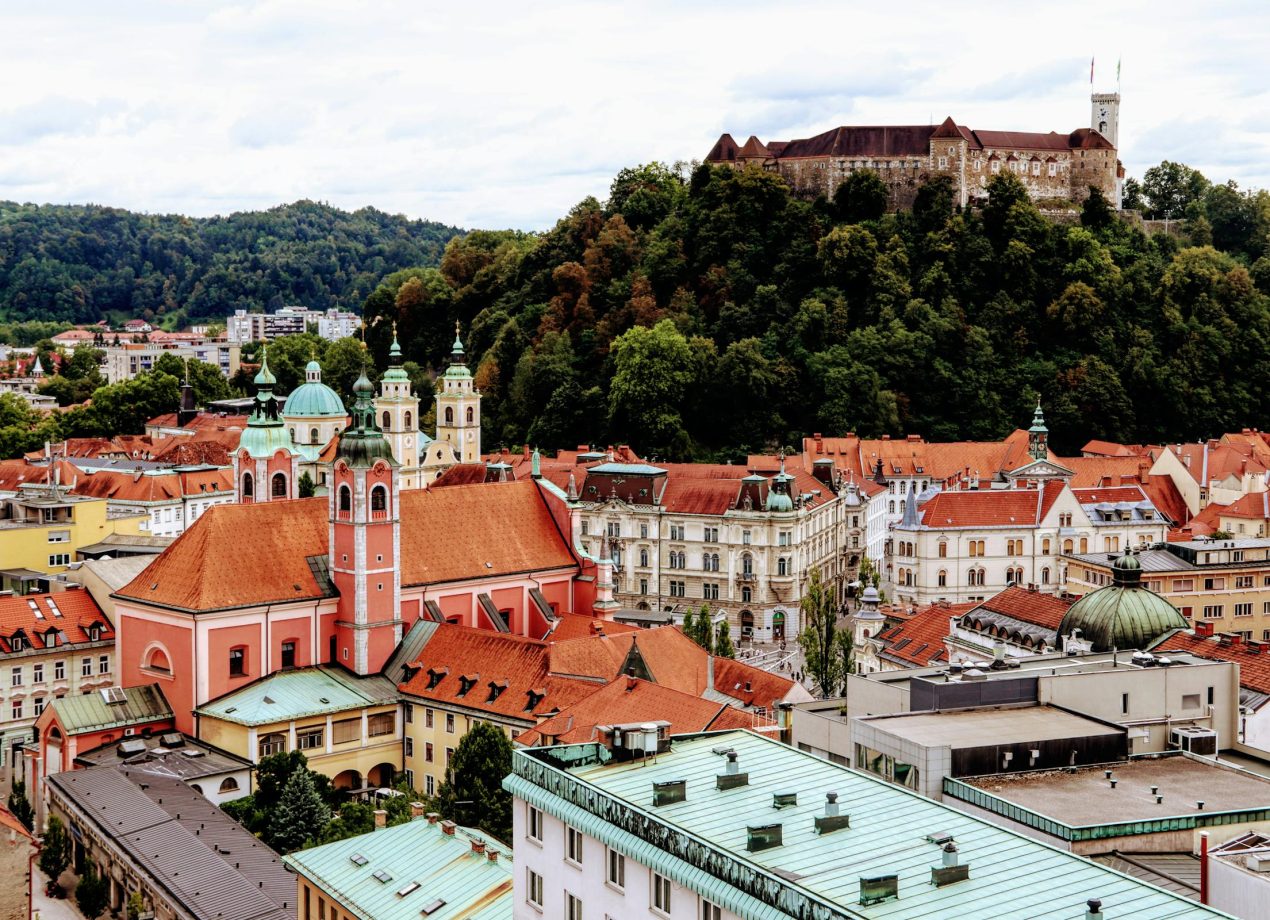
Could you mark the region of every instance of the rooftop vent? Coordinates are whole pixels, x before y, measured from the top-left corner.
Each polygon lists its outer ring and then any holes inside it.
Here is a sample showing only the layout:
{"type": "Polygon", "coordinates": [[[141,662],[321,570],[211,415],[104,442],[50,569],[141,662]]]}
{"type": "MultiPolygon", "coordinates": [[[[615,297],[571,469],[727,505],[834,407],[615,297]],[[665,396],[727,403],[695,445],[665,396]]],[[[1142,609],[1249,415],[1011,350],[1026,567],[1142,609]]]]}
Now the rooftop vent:
{"type": "Polygon", "coordinates": [[[840,814],[839,806],[837,800],[837,793],[831,792],[826,794],[825,814],[814,819],[814,826],[817,833],[821,835],[849,827],[849,815],[840,814]]]}
{"type": "Polygon", "coordinates": [[[955,842],[949,841],[942,848],[941,865],[931,868],[931,884],[939,887],[965,880],[969,878],[969,865],[960,862],[955,842]]]}
{"type": "Polygon", "coordinates": [[[789,793],[775,793],[773,796],[773,807],[779,809],[789,806],[793,806],[797,804],[797,793],[791,792],[789,793]]]}
{"type": "Polygon", "coordinates": [[[111,687],[103,688],[99,691],[105,703],[109,705],[126,703],[127,699],[126,693],[123,687],[113,686],[111,687]]]}
{"type": "Polygon", "coordinates": [[[1087,910],[1085,914],[1085,920],[1103,920],[1104,915],[1101,909],[1102,905],[1100,900],[1095,898],[1087,900],[1087,910]]]}
{"type": "Polygon", "coordinates": [[[686,780],[679,779],[653,783],[653,805],[657,807],[686,801],[686,780]]]}
{"type": "Polygon", "coordinates": [[[747,826],[747,842],[746,849],[750,852],[756,852],[780,846],[783,842],[783,825],[778,823],[755,826],[747,826]]]}
{"type": "Polygon", "coordinates": [[[185,738],[181,733],[177,732],[163,733],[159,739],[160,745],[166,748],[176,748],[183,747],[185,743],[185,738]]]}
{"type": "Polygon", "coordinates": [[[729,751],[726,756],[727,760],[724,773],[716,774],[716,789],[721,790],[727,790],[748,785],[748,773],[741,773],[737,762],[738,754],[734,751],[729,751]]]}
{"type": "Polygon", "coordinates": [[[412,881],[400,889],[396,893],[397,897],[403,898],[415,891],[420,887],[420,883],[416,881],[412,881]]]}
{"type": "Polygon", "coordinates": [[[126,740],[117,745],[117,752],[118,756],[126,758],[135,756],[139,754],[143,754],[147,752],[147,746],[144,740],[126,740]]]}
{"type": "Polygon", "coordinates": [[[866,906],[898,898],[898,874],[887,874],[887,875],[860,877],[860,904],[866,906]]]}

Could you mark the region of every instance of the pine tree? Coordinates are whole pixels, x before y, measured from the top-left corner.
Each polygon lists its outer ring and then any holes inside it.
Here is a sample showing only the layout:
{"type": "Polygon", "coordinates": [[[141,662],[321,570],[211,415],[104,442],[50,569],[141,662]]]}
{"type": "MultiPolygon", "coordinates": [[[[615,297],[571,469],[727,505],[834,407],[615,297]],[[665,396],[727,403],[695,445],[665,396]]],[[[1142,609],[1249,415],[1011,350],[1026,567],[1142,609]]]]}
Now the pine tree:
{"type": "Polygon", "coordinates": [[[315,493],[315,484],[309,472],[305,471],[301,476],[297,485],[299,498],[306,498],[313,497],[315,493]]]}
{"type": "Polygon", "coordinates": [[[21,780],[15,780],[8,801],[8,810],[29,830],[33,829],[34,815],[32,807],[26,796],[25,783],[21,780]]]}
{"type": "Polygon", "coordinates": [[[321,840],[331,819],[330,812],[316,788],[311,772],[305,767],[292,772],[283,789],[281,798],[270,819],[268,843],[276,850],[286,853],[302,848],[308,841],[321,840]]]}
{"type": "Polygon", "coordinates": [[[70,843],[61,819],[55,815],[49,818],[47,830],[43,839],[38,864],[42,872],[56,885],[58,880],[69,864],[71,856],[70,843]]]}
{"type": "Polygon", "coordinates": [[[84,916],[89,920],[93,920],[102,914],[106,907],[108,898],[107,881],[97,873],[93,862],[89,860],[86,864],[75,891],[76,902],[84,916]]]}
{"type": "Polygon", "coordinates": [[[735,658],[735,650],[730,633],[730,626],[725,619],[718,624],[714,644],[714,654],[719,657],[728,658],[735,658]]]}

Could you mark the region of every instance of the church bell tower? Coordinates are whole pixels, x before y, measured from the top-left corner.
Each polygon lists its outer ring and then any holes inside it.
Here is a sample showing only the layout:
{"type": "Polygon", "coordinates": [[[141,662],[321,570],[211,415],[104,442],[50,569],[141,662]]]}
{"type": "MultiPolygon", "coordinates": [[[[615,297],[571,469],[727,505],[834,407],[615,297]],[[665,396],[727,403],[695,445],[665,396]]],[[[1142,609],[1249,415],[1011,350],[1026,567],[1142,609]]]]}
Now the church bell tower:
{"type": "Polygon", "coordinates": [[[451,442],[459,463],[480,463],[481,455],[480,435],[481,431],[480,407],[481,395],[475,388],[472,376],[467,366],[464,347],[459,334],[459,326],[456,321],[456,334],[449,366],[442,378],[442,390],[437,395],[437,439],[451,442]]]}

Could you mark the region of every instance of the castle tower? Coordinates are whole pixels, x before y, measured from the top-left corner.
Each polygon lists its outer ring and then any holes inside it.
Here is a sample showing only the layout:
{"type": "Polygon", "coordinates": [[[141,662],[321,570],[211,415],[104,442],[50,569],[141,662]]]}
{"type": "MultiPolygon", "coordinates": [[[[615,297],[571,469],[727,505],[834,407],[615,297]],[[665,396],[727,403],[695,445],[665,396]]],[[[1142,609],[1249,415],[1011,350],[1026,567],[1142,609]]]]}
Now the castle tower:
{"type": "Polygon", "coordinates": [[[1091,95],[1091,128],[1100,134],[1119,151],[1118,136],[1118,124],[1120,97],[1118,93],[1095,93],[1091,95]]]}
{"type": "Polygon", "coordinates": [[[399,642],[402,636],[399,559],[400,545],[399,474],[388,440],[376,425],[372,386],[364,371],[355,384],[351,426],[339,436],[328,499],[330,535],[329,565],[339,597],[332,652],[334,661],[361,675],[378,673],[399,642]]]}
{"type": "Polygon", "coordinates": [[[389,367],[381,381],[381,391],[374,401],[374,407],[381,428],[391,447],[393,456],[400,466],[401,489],[414,489],[422,485],[420,474],[420,452],[426,445],[427,437],[421,438],[418,427],[420,400],[413,395],[411,382],[403,366],[401,349],[398,343],[394,322],[393,339],[390,350],[389,367]]]}
{"type": "Polygon", "coordinates": [[[299,456],[279,410],[278,401],[272,390],[277,381],[267,366],[267,354],[262,350],[261,368],[254,380],[257,388],[254,407],[233,457],[235,486],[240,504],[291,499],[297,496],[299,456]]]}
{"type": "Polygon", "coordinates": [[[459,463],[478,463],[481,457],[480,434],[480,393],[475,388],[472,376],[466,365],[464,348],[459,335],[459,325],[456,321],[456,334],[449,367],[442,379],[442,391],[437,394],[437,440],[447,441],[452,444],[459,463]]]}
{"type": "Polygon", "coordinates": [[[1039,399],[1035,410],[1033,423],[1029,430],[1029,454],[1035,460],[1045,460],[1048,456],[1048,429],[1045,424],[1041,405],[1039,399]]]}

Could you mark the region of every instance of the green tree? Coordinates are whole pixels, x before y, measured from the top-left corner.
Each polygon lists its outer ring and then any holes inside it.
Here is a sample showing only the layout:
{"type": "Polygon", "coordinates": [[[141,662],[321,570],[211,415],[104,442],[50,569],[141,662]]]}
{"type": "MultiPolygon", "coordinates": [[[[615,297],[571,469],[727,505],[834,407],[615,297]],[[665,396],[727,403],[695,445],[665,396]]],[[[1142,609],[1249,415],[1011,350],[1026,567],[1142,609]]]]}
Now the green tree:
{"type": "Polygon", "coordinates": [[[140,916],[145,910],[145,903],[140,892],[135,890],[130,893],[126,903],[126,914],[127,920],[139,920],[140,916]]]}
{"type": "Polygon", "coordinates": [[[154,364],[152,372],[169,374],[183,383],[187,378],[193,390],[196,406],[205,406],[211,401],[232,398],[235,394],[228,380],[217,367],[199,360],[183,360],[171,353],[164,353],[154,364]]]}
{"type": "Polygon", "coordinates": [[[301,848],[310,842],[322,839],[331,818],[329,810],[315,785],[312,772],[306,768],[294,770],[287,780],[278,803],[270,815],[267,839],[269,845],[280,852],[287,853],[301,848]]]}
{"type": "Polygon", "coordinates": [[[88,860],[78,882],[75,891],[76,902],[80,910],[88,920],[94,920],[103,913],[107,906],[108,900],[108,881],[99,875],[92,860],[88,860]]]}
{"type": "Polygon", "coordinates": [[[305,471],[301,476],[298,483],[298,498],[304,498],[314,497],[315,492],[315,484],[309,472],[305,471]]]}
{"type": "Polygon", "coordinates": [[[459,823],[478,827],[504,843],[510,840],[512,828],[511,797],[502,787],[502,781],[511,771],[512,748],[507,736],[501,728],[489,722],[480,722],[463,736],[446,770],[446,778],[438,792],[440,810],[444,816],[459,823]]]}
{"type": "Polygon", "coordinates": [[[69,865],[71,858],[71,842],[60,817],[54,815],[49,817],[45,834],[42,841],[38,864],[41,871],[55,884],[69,865]]]}
{"type": "Polygon", "coordinates": [[[798,637],[803,653],[807,672],[816,684],[822,698],[844,695],[847,677],[853,670],[853,637],[850,629],[840,629],[837,624],[837,604],[832,589],[822,582],[819,567],[812,567],[801,605],[803,628],[798,637]]]}
{"type": "Polygon", "coordinates": [[[708,652],[713,651],[714,630],[709,603],[703,603],[695,615],[691,609],[686,613],[682,627],[685,635],[708,652]]]}
{"type": "Polygon", "coordinates": [[[27,798],[25,783],[20,779],[14,779],[8,801],[8,810],[30,831],[34,826],[34,813],[31,805],[27,798]]]}
{"type": "Polygon", "coordinates": [[[1200,200],[1211,184],[1199,171],[1182,164],[1165,160],[1157,166],[1149,168],[1144,174],[1142,184],[1142,194],[1147,206],[1145,217],[1152,219],[1178,219],[1184,216],[1191,204],[1200,200]]]}
{"type": "Polygon", "coordinates": [[[609,399],[609,427],[639,435],[633,440],[641,451],[649,455],[684,457],[689,453],[690,446],[681,411],[689,386],[693,383],[692,354],[686,339],[670,319],[665,319],[651,329],[636,326],[612,342],[614,370],[609,399]]]}
{"type": "Polygon", "coordinates": [[[714,652],[716,656],[730,659],[735,658],[735,648],[731,637],[729,625],[725,619],[717,625],[714,641],[714,652]]]}
{"type": "Polygon", "coordinates": [[[836,217],[848,223],[858,223],[881,218],[886,211],[889,198],[889,192],[886,184],[874,170],[862,169],[851,172],[843,183],[834,192],[833,200],[836,217]]]}

